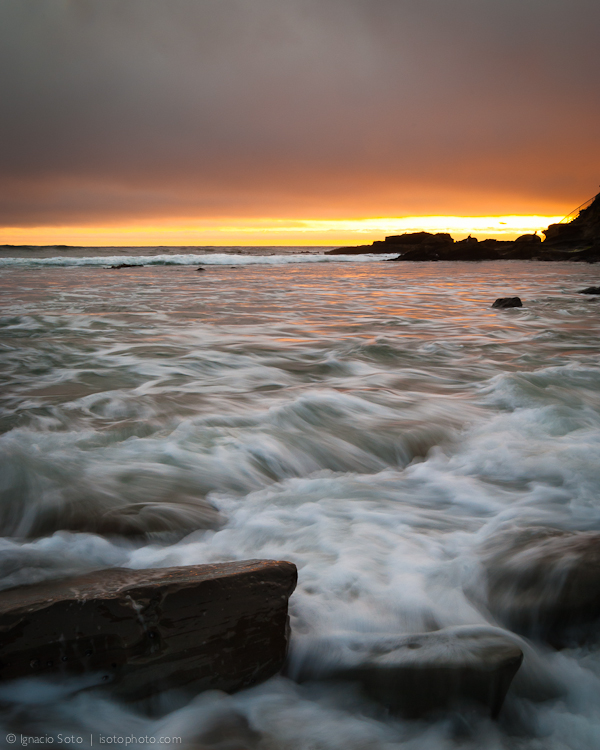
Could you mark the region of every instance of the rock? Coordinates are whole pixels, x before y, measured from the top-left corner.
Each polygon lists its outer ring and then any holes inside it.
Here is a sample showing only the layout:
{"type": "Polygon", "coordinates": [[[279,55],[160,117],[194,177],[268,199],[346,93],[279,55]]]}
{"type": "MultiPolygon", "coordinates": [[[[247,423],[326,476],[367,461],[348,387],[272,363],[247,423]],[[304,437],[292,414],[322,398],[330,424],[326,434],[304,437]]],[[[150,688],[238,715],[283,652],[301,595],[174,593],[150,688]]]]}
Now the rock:
{"type": "Polygon", "coordinates": [[[579,291],[580,294],[595,295],[599,295],[600,293],[600,287],[595,287],[591,286],[579,291]]]}
{"type": "Polygon", "coordinates": [[[494,308],[507,308],[522,307],[522,300],[518,297],[508,297],[506,298],[499,298],[495,300],[491,307],[494,308]]]}
{"type": "Polygon", "coordinates": [[[223,519],[216,508],[204,500],[193,502],[156,502],[134,503],[113,509],[104,513],[87,530],[104,535],[118,535],[132,537],[165,532],[183,532],[188,533],[193,530],[204,529],[215,529],[222,525],[223,519]]]}
{"type": "Polygon", "coordinates": [[[514,260],[600,262],[600,193],[574,213],[575,219],[550,226],[544,231],[545,241],[537,234],[520,235],[515,241],[505,241],[490,238],[479,242],[477,248],[470,247],[471,252],[465,253],[465,245],[476,245],[476,238],[469,237],[456,243],[448,233],[419,232],[390,236],[381,241],[375,241],[371,245],[337,248],[326,254],[354,254],[399,252],[394,261],[459,261],[514,260]]]}
{"type": "Polygon", "coordinates": [[[411,261],[415,262],[426,261],[438,261],[442,259],[438,248],[424,246],[422,247],[409,247],[399,256],[389,260],[394,261],[411,261]]]}
{"type": "Polygon", "coordinates": [[[109,268],[113,269],[132,268],[144,267],[140,264],[133,264],[121,263],[123,264],[114,265],[109,268]]]}
{"type": "Polygon", "coordinates": [[[433,250],[442,248],[447,246],[451,246],[454,242],[453,238],[447,233],[441,233],[433,234],[426,232],[418,232],[400,235],[388,236],[382,241],[375,241],[370,245],[365,245],[350,247],[343,247],[328,251],[324,254],[330,254],[334,255],[343,254],[355,254],[400,252],[404,253],[411,250],[433,250]]]}
{"type": "Polygon", "coordinates": [[[600,634],[600,532],[566,532],[546,527],[502,534],[490,541],[484,549],[484,563],[486,571],[489,610],[502,623],[514,631],[536,640],[546,642],[557,648],[596,642],[600,634]]]}
{"type": "Polygon", "coordinates": [[[600,242],[600,193],[575,212],[574,218],[570,221],[564,220],[560,223],[551,225],[544,231],[545,239],[544,246],[565,249],[572,249],[583,250],[600,242]]]}
{"type": "Polygon", "coordinates": [[[215,529],[221,526],[224,520],[218,510],[205,499],[186,496],[169,497],[163,500],[131,503],[106,508],[100,503],[87,503],[76,495],[74,499],[55,505],[43,505],[37,508],[15,528],[11,528],[9,524],[4,523],[4,533],[26,538],[37,538],[50,535],[60,530],[65,531],[97,534],[107,536],[146,537],[150,534],[165,533],[186,534],[198,529],[215,529]]]}
{"type": "Polygon", "coordinates": [[[330,641],[321,642],[302,658],[292,661],[291,676],[302,681],[310,679],[329,679],[358,681],[370,696],[391,710],[410,718],[417,718],[435,712],[480,706],[494,719],[498,716],[508,689],[523,660],[523,652],[513,639],[499,629],[486,626],[461,626],[420,634],[401,636],[375,636],[345,643],[330,641]]]}
{"type": "MultiPolygon", "coordinates": [[[[438,233],[434,234],[422,231],[414,233],[406,233],[402,235],[387,236],[382,244],[388,245],[401,246],[407,245],[412,246],[440,246],[452,244],[455,242],[449,233],[438,233]]],[[[381,243],[372,243],[376,245],[381,243]]]]}
{"type": "Polygon", "coordinates": [[[593,245],[583,250],[569,253],[567,260],[578,262],[596,263],[600,262],[600,241],[596,241],[593,245]]]}
{"type": "Polygon", "coordinates": [[[118,696],[134,701],[174,687],[199,691],[211,688],[232,692],[254,685],[279,672],[284,662],[288,641],[288,599],[297,584],[296,567],[287,561],[251,561],[146,570],[109,569],[74,578],[14,588],[0,593],[0,681],[26,677],[97,675],[99,684],[106,684],[118,696]]]}
{"type": "Polygon", "coordinates": [[[541,237],[536,234],[526,234],[520,236],[516,238],[515,243],[520,244],[528,244],[539,245],[542,241],[541,237]]]}
{"type": "Polygon", "coordinates": [[[196,269],[198,272],[202,272],[206,270],[204,267],[201,266],[196,269]]]}

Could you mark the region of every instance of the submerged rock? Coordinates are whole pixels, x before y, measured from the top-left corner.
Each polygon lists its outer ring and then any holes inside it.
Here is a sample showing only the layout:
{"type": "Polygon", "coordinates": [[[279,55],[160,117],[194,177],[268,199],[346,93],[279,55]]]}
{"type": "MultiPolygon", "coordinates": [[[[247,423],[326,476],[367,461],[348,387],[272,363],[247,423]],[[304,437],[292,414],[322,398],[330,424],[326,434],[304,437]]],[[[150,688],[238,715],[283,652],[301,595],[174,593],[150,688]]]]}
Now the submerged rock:
{"type": "Polygon", "coordinates": [[[0,629],[3,635],[0,650],[0,681],[26,677],[96,675],[98,684],[108,684],[116,695],[129,699],[139,699],[171,688],[186,688],[199,691],[211,688],[232,692],[257,684],[280,671],[286,655],[288,640],[288,599],[296,586],[297,568],[287,561],[251,561],[146,570],[109,569],[74,578],[14,588],[0,593],[0,629]]]}
{"type": "Polygon", "coordinates": [[[370,696],[391,710],[413,719],[438,711],[478,707],[494,718],[499,714],[509,687],[523,660],[523,652],[513,639],[498,629],[485,626],[461,626],[420,634],[401,636],[376,636],[346,643],[324,641],[311,649],[311,653],[299,659],[290,668],[291,676],[303,681],[311,679],[357,680],[370,696]]]}
{"type": "Polygon", "coordinates": [[[508,297],[506,298],[499,298],[495,300],[491,307],[494,308],[507,308],[522,307],[522,300],[518,297],[508,297]]]}
{"type": "Polygon", "coordinates": [[[169,499],[125,504],[104,508],[97,503],[89,503],[74,501],[52,506],[41,506],[27,519],[28,527],[22,523],[15,529],[9,529],[6,523],[3,531],[27,538],[35,538],[51,535],[57,531],[64,531],[99,534],[105,536],[146,537],[151,534],[164,533],[186,534],[195,530],[219,528],[223,522],[223,518],[217,509],[204,498],[190,498],[184,499],[169,499]]]}
{"type": "Polygon", "coordinates": [[[498,620],[514,631],[530,638],[546,642],[558,648],[598,641],[600,633],[600,532],[564,532],[556,529],[538,528],[500,535],[488,543],[484,549],[484,561],[486,572],[489,610],[498,620]]]}
{"type": "Polygon", "coordinates": [[[109,268],[113,269],[132,268],[144,267],[143,266],[142,264],[133,264],[121,263],[123,264],[114,265],[109,268]]]}

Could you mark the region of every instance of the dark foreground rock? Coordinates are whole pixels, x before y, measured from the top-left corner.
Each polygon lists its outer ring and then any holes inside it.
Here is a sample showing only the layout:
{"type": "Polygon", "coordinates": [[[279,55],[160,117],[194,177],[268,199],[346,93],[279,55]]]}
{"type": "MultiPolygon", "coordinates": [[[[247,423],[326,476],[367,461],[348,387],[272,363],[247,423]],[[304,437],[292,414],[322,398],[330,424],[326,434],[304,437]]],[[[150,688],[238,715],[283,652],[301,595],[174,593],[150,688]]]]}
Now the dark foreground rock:
{"type": "Polygon", "coordinates": [[[557,648],[598,642],[600,634],[600,532],[585,532],[575,533],[543,528],[500,534],[486,545],[484,553],[488,592],[488,607],[496,618],[512,630],[533,639],[545,642],[557,648]]]}
{"type": "Polygon", "coordinates": [[[580,294],[593,295],[600,295],[600,287],[588,287],[584,289],[579,291],[580,294]]]}
{"type": "Polygon", "coordinates": [[[359,682],[369,695],[391,710],[410,718],[416,718],[435,712],[478,707],[494,718],[499,714],[509,687],[523,660],[523,652],[513,639],[498,629],[485,626],[464,626],[408,636],[380,636],[342,644],[324,641],[291,667],[291,676],[300,680],[321,679],[350,680],[359,682]]]}
{"type": "Polygon", "coordinates": [[[491,307],[494,308],[500,308],[502,309],[507,308],[522,307],[522,300],[518,297],[508,297],[506,298],[499,298],[495,300],[491,307]]]}
{"type": "Polygon", "coordinates": [[[0,593],[0,629],[3,635],[0,650],[0,680],[45,676],[97,675],[97,683],[108,685],[115,694],[126,699],[138,699],[175,687],[198,691],[210,688],[233,692],[260,682],[279,672],[286,656],[288,640],[288,599],[296,586],[297,568],[287,561],[252,561],[146,570],[108,569],[75,578],[11,589],[0,593]]]}
{"type": "Polygon", "coordinates": [[[121,263],[123,264],[114,265],[109,268],[113,269],[134,268],[140,268],[144,266],[140,264],[133,264],[121,263]]]}

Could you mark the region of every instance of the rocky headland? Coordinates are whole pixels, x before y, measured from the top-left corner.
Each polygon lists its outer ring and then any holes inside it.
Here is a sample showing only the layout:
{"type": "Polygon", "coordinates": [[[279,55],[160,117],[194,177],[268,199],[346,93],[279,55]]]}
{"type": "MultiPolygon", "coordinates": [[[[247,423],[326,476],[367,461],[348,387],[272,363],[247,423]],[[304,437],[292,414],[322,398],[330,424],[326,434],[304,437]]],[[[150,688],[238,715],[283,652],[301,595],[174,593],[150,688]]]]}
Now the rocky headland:
{"type": "Polygon", "coordinates": [[[543,232],[545,239],[536,234],[525,234],[511,241],[490,238],[479,241],[471,236],[457,242],[447,233],[436,233],[420,232],[389,236],[370,245],[335,248],[326,254],[342,255],[375,253],[380,254],[399,253],[392,261],[469,261],[502,260],[571,261],[594,263],[600,261],[600,193],[571,220],[551,225],[543,232]]]}

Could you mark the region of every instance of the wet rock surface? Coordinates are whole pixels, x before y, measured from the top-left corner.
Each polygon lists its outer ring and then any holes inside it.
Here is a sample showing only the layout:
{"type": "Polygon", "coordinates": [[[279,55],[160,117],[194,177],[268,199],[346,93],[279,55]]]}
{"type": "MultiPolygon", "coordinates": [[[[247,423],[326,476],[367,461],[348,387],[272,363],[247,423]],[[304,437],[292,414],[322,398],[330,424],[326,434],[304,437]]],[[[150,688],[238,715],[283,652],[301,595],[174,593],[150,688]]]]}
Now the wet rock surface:
{"type": "Polygon", "coordinates": [[[522,307],[522,300],[518,297],[508,297],[506,298],[499,298],[495,300],[491,307],[494,308],[501,308],[499,309],[509,308],[522,307]]]}
{"type": "Polygon", "coordinates": [[[0,681],[25,677],[95,675],[97,684],[106,684],[118,696],[132,701],[172,688],[186,688],[199,691],[211,688],[232,692],[254,685],[279,672],[286,657],[289,631],[287,605],[297,581],[296,567],[287,561],[250,561],[147,570],[109,569],[59,581],[14,588],[0,593],[0,629],[3,637],[0,652],[0,681]]]}
{"type": "Polygon", "coordinates": [[[290,665],[291,676],[301,681],[316,679],[350,680],[358,682],[369,696],[393,711],[409,718],[415,718],[442,711],[478,707],[493,718],[498,716],[510,685],[523,660],[523,653],[515,640],[497,628],[482,626],[462,626],[425,633],[401,636],[376,636],[346,643],[324,641],[304,657],[300,656],[290,665]]]}
{"type": "Polygon", "coordinates": [[[595,287],[591,286],[579,291],[580,294],[593,295],[600,295],[600,287],[595,287]]]}
{"type": "Polygon", "coordinates": [[[559,648],[598,642],[600,631],[600,532],[566,532],[552,529],[540,528],[525,530],[519,533],[502,535],[488,543],[484,552],[488,593],[488,607],[497,620],[516,632],[559,648]]]}

